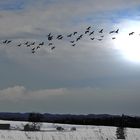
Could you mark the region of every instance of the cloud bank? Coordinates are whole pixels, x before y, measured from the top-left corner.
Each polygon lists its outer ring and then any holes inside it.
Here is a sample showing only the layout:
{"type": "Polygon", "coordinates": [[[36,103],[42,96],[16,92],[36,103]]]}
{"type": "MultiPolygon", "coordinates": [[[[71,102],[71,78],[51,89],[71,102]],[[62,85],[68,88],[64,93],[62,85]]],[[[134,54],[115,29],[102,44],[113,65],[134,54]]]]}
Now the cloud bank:
{"type": "MultiPolygon", "coordinates": [[[[13,86],[15,87],[11,87],[4,89],[0,90],[0,101],[1,101],[0,105],[3,105],[5,107],[5,111],[7,111],[11,108],[11,111],[21,111],[16,107],[15,109],[15,105],[18,105],[21,109],[22,107],[22,111],[28,111],[32,109],[32,110],[36,111],[56,113],[65,113],[63,112],[70,113],[70,112],[77,113],[86,113],[84,114],[93,113],[111,113],[115,114],[116,113],[121,115],[122,111],[127,114],[138,114],[138,108],[137,104],[139,103],[140,95],[139,97],[139,92],[132,88],[131,90],[127,88],[109,88],[98,87],[91,88],[93,87],[74,88],[54,89],[49,89],[35,90],[33,91],[29,90],[22,86],[13,86]],[[76,111],[79,110],[78,112],[76,111]]],[[[0,108],[2,111],[2,106],[0,108]]]]}

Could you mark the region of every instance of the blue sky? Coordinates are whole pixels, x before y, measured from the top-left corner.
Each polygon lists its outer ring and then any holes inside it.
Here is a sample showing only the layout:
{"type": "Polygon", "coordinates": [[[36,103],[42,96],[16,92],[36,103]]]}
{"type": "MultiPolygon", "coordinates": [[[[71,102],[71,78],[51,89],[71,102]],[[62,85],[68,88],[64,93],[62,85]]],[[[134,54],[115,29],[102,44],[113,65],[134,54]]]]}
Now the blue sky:
{"type": "Polygon", "coordinates": [[[28,2],[25,0],[6,0],[8,1],[1,0],[0,3],[0,10],[4,10],[9,11],[7,10],[12,11],[20,10],[24,9],[30,0],[28,2]]]}
{"type": "MultiPolygon", "coordinates": [[[[0,0],[0,7],[0,67],[0,111],[23,112],[34,111],[39,112],[62,113],[90,114],[92,113],[129,114],[140,115],[139,107],[140,91],[139,82],[140,84],[140,63],[134,63],[124,58],[119,50],[115,48],[116,44],[111,39],[108,31],[120,29],[118,36],[115,38],[121,38],[121,34],[128,36],[128,32],[135,31],[137,36],[139,33],[139,10],[140,2],[127,0],[123,1],[107,0],[108,1],[100,0],[79,0],[75,1],[57,0],[6,0],[8,1],[0,0]],[[46,36],[50,31],[54,34],[61,34],[66,35],[76,30],[80,34],[84,32],[86,28],[91,25],[93,30],[95,30],[95,37],[99,37],[98,31],[103,28],[105,38],[102,42],[96,41],[91,41],[87,36],[75,47],[70,46],[67,39],[60,41],[55,41],[56,49],[52,51],[44,45],[34,56],[29,49],[24,47],[18,48],[16,47],[19,42],[31,41],[40,42],[44,41],[47,42],[46,36]],[[6,39],[13,39],[12,43],[6,46],[2,42],[6,39]]],[[[122,45],[127,46],[128,39],[123,41],[122,45]]]]}

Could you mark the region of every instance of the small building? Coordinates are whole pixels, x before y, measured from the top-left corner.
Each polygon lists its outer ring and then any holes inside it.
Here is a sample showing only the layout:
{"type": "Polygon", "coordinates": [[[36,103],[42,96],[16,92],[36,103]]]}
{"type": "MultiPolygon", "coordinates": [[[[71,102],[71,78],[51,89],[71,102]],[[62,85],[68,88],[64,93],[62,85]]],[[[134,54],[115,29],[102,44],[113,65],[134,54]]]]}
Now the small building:
{"type": "Polygon", "coordinates": [[[10,128],[10,124],[0,124],[0,130],[9,130],[10,128]]]}

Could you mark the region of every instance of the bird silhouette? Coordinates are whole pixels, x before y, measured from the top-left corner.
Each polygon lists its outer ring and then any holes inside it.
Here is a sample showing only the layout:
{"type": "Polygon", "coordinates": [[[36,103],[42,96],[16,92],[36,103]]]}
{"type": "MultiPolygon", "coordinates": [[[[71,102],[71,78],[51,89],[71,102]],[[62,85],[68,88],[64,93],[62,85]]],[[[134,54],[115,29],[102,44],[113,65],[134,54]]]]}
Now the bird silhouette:
{"type": "Polygon", "coordinates": [[[35,45],[35,42],[34,42],[29,45],[35,45]]]}
{"type": "Polygon", "coordinates": [[[33,52],[35,49],[35,47],[33,47],[32,50],[33,52]]]}
{"type": "Polygon", "coordinates": [[[85,34],[89,33],[89,30],[87,30],[86,29],[85,34]]]}
{"type": "Polygon", "coordinates": [[[90,30],[91,28],[91,26],[90,26],[86,28],[86,30],[90,30]]]}
{"type": "Polygon", "coordinates": [[[78,34],[77,33],[76,30],[73,34],[74,35],[78,34]]]}
{"type": "Polygon", "coordinates": [[[37,46],[36,49],[40,49],[40,46],[37,46]]]}
{"type": "Polygon", "coordinates": [[[93,30],[92,32],[90,32],[89,36],[95,33],[94,32],[93,30]]]}
{"type": "Polygon", "coordinates": [[[119,29],[118,29],[114,32],[117,33],[119,32],[119,29]]]}
{"type": "Polygon", "coordinates": [[[75,40],[78,41],[83,37],[80,36],[75,40]]]}
{"type": "Polygon", "coordinates": [[[109,34],[115,33],[115,31],[110,31],[109,34]]]}
{"type": "Polygon", "coordinates": [[[82,34],[78,37],[81,38],[83,37],[83,34],[82,34]]]}
{"type": "Polygon", "coordinates": [[[92,40],[96,39],[93,37],[94,38],[89,38],[92,40]]]}
{"type": "Polygon", "coordinates": [[[62,40],[63,38],[63,36],[62,36],[58,38],[58,40],[62,40]]]}
{"type": "Polygon", "coordinates": [[[102,28],[99,32],[99,33],[103,33],[103,29],[102,28]]]}
{"type": "Polygon", "coordinates": [[[73,34],[69,34],[68,36],[67,34],[67,37],[71,37],[72,35],[73,34]]]}
{"type": "Polygon", "coordinates": [[[80,40],[83,36],[83,34],[79,36],[78,37],[76,40],[76,41],[80,40]]]}
{"type": "Polygon", "coordinates": [[[3,44],[6,44],[8,40],[4,40],[6,41],[3,41],[3,44]]]}
{"type": "Polygon", "coordinates": [[[49,41],[53,39],[53,35],[52,37],[51,33],[49,33],[48,36],[47,36],[49,41]]]}
{"type": "Polygon", "coordinates": [[[60,39],[59,40],[63,38],[63,36],[62,35],[58,35],[56,39],[60,39]]]}
{"type": "Polygon", "coordinates": [[[113,40],[117,38],[113,37],[112,37],[113,40]]]}
{"type": "Polygon", "coordinates": [[[12,40],[8,40],[6,43],[8,44],[12,42],[12,40]]]}
{"type": "Polygon", "coordinates": [[[79,36],[76,40],[76,41],[80,40],[79,36]]]}
{"type": "Polygon", "coordinates": [[[134,32],[130,32],[132,33],[129,33],[129,36],[134,34],[134,32]]]}
{"type": "Polygon", "coordinates": [[[30,47],[30,44],[29,44],[25,47],[30,47]]]}
{"type": "Polygon", "coordinates": [[[21,43],[16,46],[20,47],[22,44],[21,43]]]}
{"type": "Polygon", "coordinates": [[[52,49],[51,50],[55,49],[55,46],[54,46],[50,48],[52,49]]]}
{"type": "Polygon", "coordinates": [[[44,44],[44,42],[39,43],[40,46],[43,46],[44,44]]]}
{"type": "Polygon", "coordinates": [[[70,41],[70,43],[74,43],[74,41],[70,41]]]}
{"type": "Polygon", "coordinates": [[[72,46],[75,46],[77,44],[72,44],[72,46]]]}
{"type": "Polygon", "coordinates": [[[28,41],[24,44],[27,45],[28,45],[29,42],[28,41]]]}
{"type": "Polygon", "coordinates": [[[48,40],[51,41],[53,38],[53,36],[48,36],[48,40]]]}

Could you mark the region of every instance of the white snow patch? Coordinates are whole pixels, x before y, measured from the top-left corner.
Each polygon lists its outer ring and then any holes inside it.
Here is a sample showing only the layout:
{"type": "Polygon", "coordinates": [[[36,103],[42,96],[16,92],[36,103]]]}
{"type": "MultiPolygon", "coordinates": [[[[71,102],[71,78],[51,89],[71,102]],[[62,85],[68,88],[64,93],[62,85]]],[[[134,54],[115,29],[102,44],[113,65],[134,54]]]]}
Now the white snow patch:
{"type": "MultiPolygon", "coordinates": [[[[23,129],[23,125],[27,123],[27,122],[6,121],[5,121],[0,120],[0,123],[10,123],[12,129],[13,128],[15,127],[20,129],[18,130],[0,130],[0,140],[116,140],[116,127],[98,126],[92,126],[84,125],[86,126],[78,125],[58,124],[47,123],[43,123],[42,127],[42,131],[38,132],[32,132],[18,131],[21,129],[23,129]],[[55,127],[60,126],[64,128],[64,131],[57,131],[55,127]],[[73,127],[76,127],[76,131],[73,131],[69,130],[73,127]]],[[[126,140],[139,140],[140,138],[140,129],[128,128],[126,128],[127,136],[126,135],[126,140]]]]}

